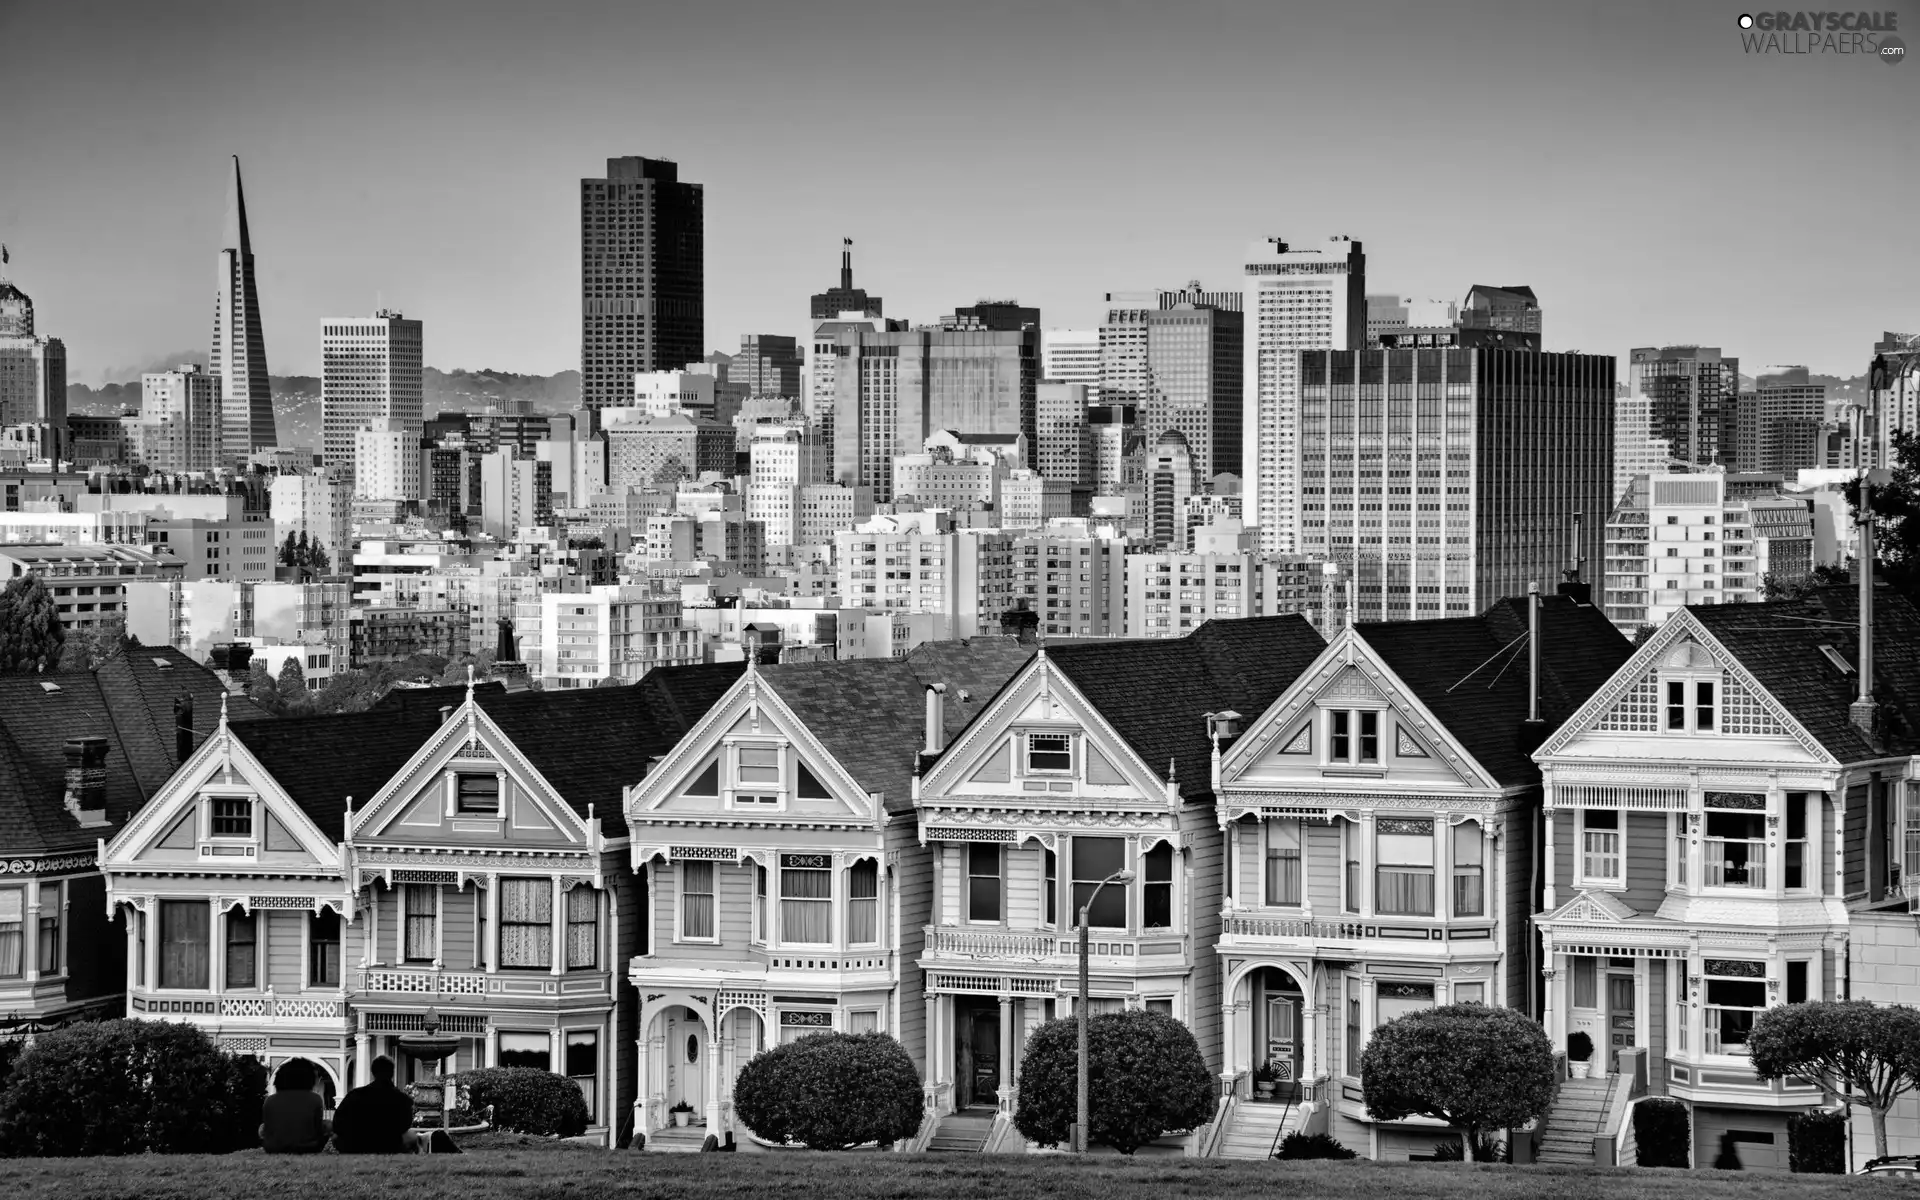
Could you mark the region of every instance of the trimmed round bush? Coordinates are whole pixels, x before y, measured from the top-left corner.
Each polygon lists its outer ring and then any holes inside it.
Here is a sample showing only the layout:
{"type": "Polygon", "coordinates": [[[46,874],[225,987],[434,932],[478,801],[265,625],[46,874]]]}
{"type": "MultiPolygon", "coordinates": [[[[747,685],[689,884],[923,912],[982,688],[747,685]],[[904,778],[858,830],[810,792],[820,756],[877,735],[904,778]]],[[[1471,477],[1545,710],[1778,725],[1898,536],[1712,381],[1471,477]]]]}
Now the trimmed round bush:
{"type": "Polygon", "coordinates": [[[1787,1120],[1790,1170],[1794,1173],[1846,1174],[1845,1135],[1847,1120],[1845,1111],[1813,1110],[1790,1116],[1787,1120]]]}
{"type": "Polygon", "coordinates": [[[1275,1155],[1279,1159],[1292,1161],[1307,1160],[1347,1160],[1357,1158],[1356,1153],[1328,1134],[1320,1133],[1310,1135],[1294,1132],[1283,1138],[1275,1155]]]}
{"type": "Polygon", "coordinates": [[[815,1150],[842,1150],[868,1143],[886,1144],[915,1136],[923,1115],[922,1083],[910,1057],[895,1039],[884,1033],[851,1034],[826,1032],[773,1047],[754,1057],[740,1071],[733,1088],[735,1115],[760,1138],[780,1144],[799,1144],[815,1150]]]}
{"type": "Polygon", "coordinates": [[[1665,1097],[1641,1099],[1633,1108],[1633,1122],[1638,1164],[1643,1167],[1689,1168],[1692,1133],[1688,1111],[1681,1101],[1665,1097]]]}
{"type": "MultiPolygon", "coordinates": [[[[1089,1142],[1105,1143],[1126,1156],[1165,1133],[1192,1130],[1214,1118],[1216,1084],[1188,1027],[1170,1016],[1145,1009],[1097,1015],[1089,1021],[1089,1142]]],[[[1077,1114],[1077,1018],[1067,1018],[1043,1024],[1030,1036],[1022,1063],[1015,1124],[1024,1137],[1047,1146],[1068,1142],[1077,1114]]]]}
{"type": "Polygon", "coordinates": [[[584,1133],[591,1119],[580,1087],[564,1076],[538,1068],[522,1067],[495,1067],[470,1070],[455,1076],[456,1085],[465,1090],[468,1108],[477,1112],[493,1105],[493,1126],[502,1130],[541,1136],[573,1137],[584,1133]]]}
{"type": "Polygon", "coordinates": [[[88,1156],[151,1153],[226,1153],[258,1145],[257,1130],[266,1093],[267,1071],[257,1058],[222,1051],[197,1025],[121,1019],[79,1024],[41,1035],[18,1057],[0,1100],[0,1154],[11,1156],[88,1156]]]}
{"type": "Polygon", "coordinates": [[[1515,1009],[1468,1003],[1421,1009],[1377,1027],[1362,1054],[1362,1088],[1368,1110],[1379,1120],[1395,1121],[1416,1115],[1432,1117],[1462,1131],[1478,1162],[1484,1139],[1493,1131],[1515,1128],[1546,1115],[1553,1101],[1555,1078],[1554,1054],[1542,1027],[1515,1009]]]}

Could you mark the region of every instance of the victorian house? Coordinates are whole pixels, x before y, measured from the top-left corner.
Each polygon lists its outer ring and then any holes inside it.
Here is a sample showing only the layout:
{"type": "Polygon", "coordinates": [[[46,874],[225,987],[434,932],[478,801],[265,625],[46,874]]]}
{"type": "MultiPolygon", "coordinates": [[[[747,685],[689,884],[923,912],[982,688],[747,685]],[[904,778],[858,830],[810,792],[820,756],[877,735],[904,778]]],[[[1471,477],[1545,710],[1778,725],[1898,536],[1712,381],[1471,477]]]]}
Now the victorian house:
{"type": "Polygon", "coordinates": [[[753,1138],[733,1117],[730,1089],[741,1066],[770,1045],[826,1030],[887,1033],[920,1058],[926,1022],[918,964],[932,887],[912,802],[919,769],[1019,668],[1031,651],[1006,637],[922,645],[902,659],[750,667],[704,714],[680,743],[648,765],[624,796],[631,868],[647,901],[632,940],[628,976],[638,994],[635,1127],[653,1149],[696,1148],[706,1136],[753,1138]],[[674,1109],[691,1110],[692,1128],[671,1130],[674,1109]]]}
{"type": "Polygon", "coordinates": [[[1557,722],[1581,706],[1631,650],[1599,609],[1564,595],[1501,601],[1477,617],[1350,625],[1272,699],[1215,716],[1212,773],[1218,838],[1226,844],[1214,893],[1222,897],[1217,972],[1207,994],[1217,998],[1227,1096],[1219,1154],[1264,1157],[1289,1128],[1326,1132],[1375,1159],[1426,1156],[1446,1130],[1424,1119],[1388,1125],[1372,1119],[1361,1096],[1361,1052],[1375,1027],[1422,1007],[1471,1001],[1533,1012],[1531,932],[1541,780],[1527,754],[1557,722]],[[1278,1105],[1258,1103],[1256,1080],[1273,1082],[1278,1105]]]}
{"type": "Polygon", "coordinates": [[[1264,710],[1316,658],[1325,643],[1304,618],[1289,616],[1207,623],[1183,639],[1151,642],[1080,642],[1042,649],[965,730],[918,780],[913,798],[931,867],[924,930],[903,930],[903,954],[916,952],[926,991],[922,1040],[929,1100],[952,1144],[997,1149],[1021,1144],[1010,1123],[1026,1039],[1039,1023],[1073,1013],[1079,998],[1077,912],[1088,906],[1089,956],[1088,1012],[1140,1007],[1165,1012],[1189,1024],[1212,1070],[1221,1068],[1220,971],[1214,953],[1222,905],[1222,831],[1215,817],[1208,728],[1216,712],[1264,710]]]}
{"type": "MultiPolygon", "coordinates": [[[[1826,588],[1795,602],[1681,608],[1536,754],[1547,782],[1542,935],[1548,1030],[1559,1047],[1577,1030],[1589,1034],[1596,1072],[1618,1072],[1643,1058],[1649,1091],[1686,1101],[1693,1114],[1695,1164],[1705,1166],[1730,1149],[1747,1169],[1786,1169],[1786,1117],[1829,1100],[1805,1079],[1758,1080],[1745,1049],[1755,1018],[1772,1006],[1829,998],[1914,1002],[1920,969],[1909,882],[1920,869],[1920,612],[1889,589],[1876,589],[1868,661],[1862,661],[1861,607],[1852,588],[1826,588]]],[[[1911,1101],[1897,1111],[1901,1149],[1920,1150],[1911,1101]]],[[[1872,1136],[1855,1128],[1855,1164],[1872,1154],[1872,1136]]]]}
{"type": "MultiPolygon", "coordinates": [[[[0,1038],[24,1037],[78,1019],[123,1015],[126,998],[124,939],[106,901],[98,850],[161,788],[176,766],[217,724],[226,687],[217,675],[172,648],[136,648],[93,669],[0,677],[0,1038]]],[[[267,716],[245,699],[234,698],[229,719],[253,721],[267,716]]]]}
{"type": "Polygon", "coordinates": [[[318,1064],[329,1093],[365,1081],[374,1054],[394,1056],[405,1082],[419,1067],[397,1050],[398,1038],[432,1024],[461,1043],[445,1067],[532,1066],[566,1074],[582,1088],[598,1135],[614,1140],[633,1088],[626,1057],[614,1051],[633,1037],[617,997],[619,950],[635,941],[643,902],[626,867],[626,833],[619,802],[623,781],[647,756],[666,751],[740,672],[738,665],[657,671],[630,688],[506,694],[496,686],[396,691],[369,713],[238,724],[225,723],[105,850],[109,903],[128,912],[129,1009],[133,1014],[197,1022],[230,1047],[275,1063],[298,1056],[318,1064]]]}

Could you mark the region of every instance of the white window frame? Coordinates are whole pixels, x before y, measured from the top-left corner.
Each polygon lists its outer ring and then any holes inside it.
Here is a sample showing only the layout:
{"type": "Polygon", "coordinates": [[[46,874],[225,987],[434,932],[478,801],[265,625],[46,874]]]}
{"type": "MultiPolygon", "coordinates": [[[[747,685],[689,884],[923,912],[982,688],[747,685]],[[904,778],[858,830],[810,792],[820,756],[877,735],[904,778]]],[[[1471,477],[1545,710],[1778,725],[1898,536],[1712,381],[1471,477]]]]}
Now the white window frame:
{"type": "Polygon", "coordinates": [[[1386,710],[1377,708],[1329,708],[1323,709],[1320,761],[1325,765],[1335,767],[1379,768],[1384,766],[1387,724],[1386,710]],[[1369,716],[1374,719],[1374,755],[1370,758],[1362,757],[1362,721],[1369,716]],[[1347,753],[1343,756],[1335,754],[1335,722],[1342,715],[1348,720],[1347,753]]]}
{"type": "Polygon", "coordinates": [[[727,738],[723,744],[721,759],[722,772],[721,787],[724,804],[727,808],[753,812],[785,812],[793,798],[794,772],[791,749],[784,741],[767,737],[727,738]],[[740,776],[742,750],[771,750],[775,756],[778,779],[772,787],[743,781],[740,776]],[[772,802],[742,798],[772,796],[772,802]]]}
{"type": "Polygon", "coordinates": [[[1625,869],[1626,863],[1625,840],[1627,818],[1624,810],[1612,809],[1591,810],[1578,808],[1573,848],[1575,885],[1579,887],[1592,887],[1611,890],[1623,890],[1625,886],[1625,869]],[[1593,874],[1588,871],[1589,853],[1587,847],[1589,814],[1596,811],[1613,814],[1617,823],[1611,831],[1600,829],[1591,831],[1596,834],[1611,833],[1614,843],[1611,855],[1617,871],[1614,875],[1593,874]]]}
{"type": "Polygon", "coordinates": [[[1657,675],[1659,689],[1657,714],[1658,730],[1664,736],[1718,735],[1724,724],[1724,691],[1720,672],[1674,671],[1657,675]],[[1677,684],[1682,687],[1683,725],[1678,728],[1669,727],[1670,687],[1677,684]],[[1698,720],[1699,711],[1703,706],[1700,701],[1700,687],[1703,683],[1712,688],[1710,706],[1713,716],[1712,728],[1701,729],[1698,720]]]}
{"type": "Polygon", "coordinates": [[[674,942],[684,944],[717,944],[719,940],[719,910],[720,882],[718,863],[708,860],[680,861],[674,863],[675,902],[674,907],[674,942]],[[713,898],[713,910],[711,924],[712,933],[704,938],[686,934],[684,901],[688,893],[685,884],[685,873],[687,866],[700,865],[711,868],[712,891],[708,894],[713,898]]]}
{"type": "MultiPolygon", "coordinates": [[[[315,983],[313,977],[312,937],[314,922],[322,913],[311,911],[302,912],[301,957],[301,977],[307,990],[343,990],[347,987],[348,964],[346,955],[347,945],[347,923],[344,915],[334,908],[339,950],[338,981],[332,985],[315,983]]],[[[257,973],[261,979],[268,980],[269,965],[267,956],[261,948],[265,945],[265,921],[256,924],[257,973]]],[[[436,944],[440,938],[440,924],[436,920],[436,944]]],[[[404,939],[404,908],[401,917],[401,935],[404,939]]]]}
{"type": "Polygon", "coordinates": [[[1074,778],[1079,760],[1072,731],[1063,730],[1033,730],[1022,733],[1019,739],[1020,757],[1020,773],[1024,776],[1064,779],[1074,778]],[[1032,765],[1033,743],[1035,738],[1057,738],[1064,742],[1069,764],[1063,768],[1037,768],[1032,765]]]}

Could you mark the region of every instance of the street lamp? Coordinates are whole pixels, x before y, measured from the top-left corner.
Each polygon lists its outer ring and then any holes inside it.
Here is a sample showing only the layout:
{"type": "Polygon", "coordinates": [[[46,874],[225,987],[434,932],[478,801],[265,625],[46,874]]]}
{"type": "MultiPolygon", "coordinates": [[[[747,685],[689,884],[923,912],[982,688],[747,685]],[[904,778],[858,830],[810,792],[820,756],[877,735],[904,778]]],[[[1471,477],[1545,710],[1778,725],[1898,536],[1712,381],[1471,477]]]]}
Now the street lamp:
{"type": "Polygon", "coordinates": [[[1089,1118],[1089,1047],[1088,1024],[1090,1015],[1089,990],[1089,911],[1102,889],[1109,884],[1129,884],[1134,878],[1134,872],[1123,868],[1097,883],[1079,911],[1078,953],[1079,967],[1079,1011],[1077,1015],[1077,1118],[1072,1139],[1074,1152],[1084,1154],[1087,1149],[1089,1118]]]}

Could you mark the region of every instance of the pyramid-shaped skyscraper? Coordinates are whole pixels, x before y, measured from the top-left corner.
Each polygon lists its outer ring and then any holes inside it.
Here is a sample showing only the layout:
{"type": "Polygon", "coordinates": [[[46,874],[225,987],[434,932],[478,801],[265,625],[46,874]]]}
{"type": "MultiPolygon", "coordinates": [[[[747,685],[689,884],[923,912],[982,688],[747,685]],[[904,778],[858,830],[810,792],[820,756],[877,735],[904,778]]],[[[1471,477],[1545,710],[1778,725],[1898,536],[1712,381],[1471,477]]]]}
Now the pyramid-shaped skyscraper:
{"type": "Polygon", "coordinates": [[[223,430],[222,459],[228,463],[245,460],[253,452],[274,447],[277,437],[256,281],[238,157],[234,157],[220,258],[209,369],[218,381],[223,430]]]}

